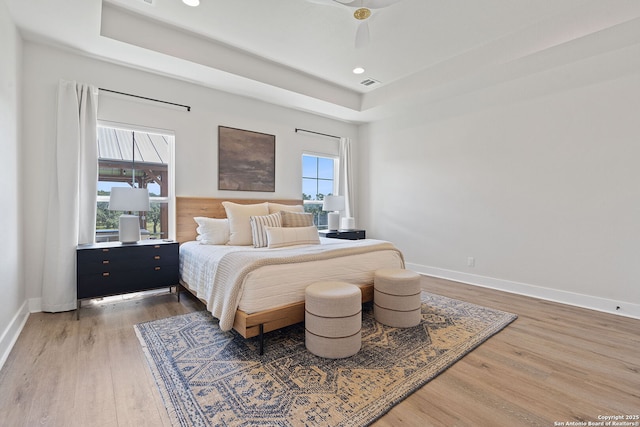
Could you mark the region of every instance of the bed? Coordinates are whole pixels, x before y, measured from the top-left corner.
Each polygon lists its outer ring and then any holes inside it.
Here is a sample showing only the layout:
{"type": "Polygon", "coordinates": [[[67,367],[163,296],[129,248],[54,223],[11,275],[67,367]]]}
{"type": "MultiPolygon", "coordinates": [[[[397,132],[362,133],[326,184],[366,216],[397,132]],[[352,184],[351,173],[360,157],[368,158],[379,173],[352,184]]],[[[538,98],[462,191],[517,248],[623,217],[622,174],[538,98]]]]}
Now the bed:
{"type": "MultiPolygon", "coordinates": [[[[202,237],[196,230],[198,226],[194,218],[224,219],[228,216],[225,206],[238,205],[255,206],[266,202],[275,210],[302,205],[302,200],[270,200],[176,197],[177,239],[180,243],[180,286],[200,299],[220,322],[221,330],[228,330],[232,328],[245,338],[260,336],[260,348],[262,352],[263,333],[304,321],[304,289],[311,283],[322,280],[344,280],[358,285],[361,289],[363,303],[373,299],[373,272],[379,268],[405,268],[402,253],[390,242],[371,239],[354,241],[320,238],[316,232],[314,237],[320,244],[276,246],[276,232],[295,230],[291,229],[265,227],[274,246],[256,248],[251,245],[203,244],[202,237]]],[[[233,216],[228,221],[238,219],[233,216]]]]}

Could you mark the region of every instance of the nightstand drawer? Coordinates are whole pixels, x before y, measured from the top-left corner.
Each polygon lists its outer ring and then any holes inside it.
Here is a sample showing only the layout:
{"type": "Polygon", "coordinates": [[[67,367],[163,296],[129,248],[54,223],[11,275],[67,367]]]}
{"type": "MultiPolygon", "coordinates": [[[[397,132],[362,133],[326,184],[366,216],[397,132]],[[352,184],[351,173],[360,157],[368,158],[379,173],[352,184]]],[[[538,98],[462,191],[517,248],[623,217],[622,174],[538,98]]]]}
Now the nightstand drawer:
{"type": "Polygon", "coordinates": [[[79,274],[86,274],[97,273],[114,265],[130,262],[129,261],[131,254],[118,248],[104,248],[106,249],[92,250],[82,250],[77,252],[77,266],[79,274]]]}
{"type": "Polygon", "coordinates": [[[167,265],[157,265],[129,271],[107,271],[97,274],[78,276],[77,299],[93,298],[156,288],[173,286],[178,283],[178,270],[175,266],[167,265]]]}
{"type": "Polygon", "coordinates": [[[138,262],[145,264],[169,264],[178,263],[179,258],[179,254],[175,246],[161,246],[159,247],[153,246],[140,251],[134,259],[138,262]]]}
{"type": "Polygon", "coordinates": [[[91,250],[84,249],[77,252],[77,269],[78,275],[85,275],[96,274],[114,270],[123,271],[138,270],[141,266],[150,265],[170,265],[178,262],[178,251],[171,245],[147,245],[143,246],[126,246],[114,248],[106,248],[91,250]]]}

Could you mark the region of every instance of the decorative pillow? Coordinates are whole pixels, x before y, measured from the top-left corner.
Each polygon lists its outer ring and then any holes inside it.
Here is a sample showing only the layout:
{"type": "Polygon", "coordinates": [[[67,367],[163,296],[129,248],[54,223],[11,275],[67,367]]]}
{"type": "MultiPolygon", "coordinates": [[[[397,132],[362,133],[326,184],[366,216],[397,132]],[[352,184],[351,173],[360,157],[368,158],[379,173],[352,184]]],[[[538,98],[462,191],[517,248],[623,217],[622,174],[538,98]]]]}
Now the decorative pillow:
{"type": "Polygon", "coordinates": [[[281,217],[279,212],[264,216],[251,216],[250,221],[252,232],[253,246],[257,248],[267,247],[268,243],[266,230],[265,227],[281,227],[281,217]]]}
{"type": "Polygon", "coordinates": [[[302,213],[294,212],[282,211],[280,212],[282,219],[282,227],[306,227],[314,225],[313,220],[313,214],[309,213],[302,213]]]}
{"type": "Polygon", "coordinates": [[[269,214],[270,214],[282,211],[294,212],[298,212],[303,213],[304,211],[304,206],[302,205],[289,205],[276,203],[268,202],[269,214]]]}
{"type": "Polygon", "coordinates": [[[308,227],[266,227],[266,230],[268,242],[268,248],[279,248],[288,246],[299,245],[320,244],[319,236],[317,228],[313,225],[308,227]]]}
{"type": "Polygon", "coordinates": [[[198,235],[196,239],[202,244],[213,245],[225,245],[229,240],[230,235],[229,226],[229,221],[226,219],[222,219],[203,217],[194,217],[194,219],[198,225],[196,229],[198,235]]]}
{"type": "Polygon", "coordinates": [[[229,221],[230,233],[229,245],[245,246],[254,244],[253,243],[250,221],[250,216],[263,216],[269,214],[267,202],[256,204],[239,204],[226,201],[221,203],[224,207],[229,221]]]}

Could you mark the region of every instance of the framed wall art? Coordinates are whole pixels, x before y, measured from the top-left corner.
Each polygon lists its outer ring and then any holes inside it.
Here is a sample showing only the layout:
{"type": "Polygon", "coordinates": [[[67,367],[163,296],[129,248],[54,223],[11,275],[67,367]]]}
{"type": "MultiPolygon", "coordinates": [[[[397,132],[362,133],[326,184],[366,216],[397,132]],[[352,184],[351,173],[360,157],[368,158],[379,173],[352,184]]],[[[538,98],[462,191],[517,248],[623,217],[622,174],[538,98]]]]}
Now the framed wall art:
{"type": "Polygon", "coordinates": [[[218,126],[218,158],[219,162],[218,169],[218,189],[223,190],[275,192],[275,135],[272,135],[222,126],[218,126]]]}

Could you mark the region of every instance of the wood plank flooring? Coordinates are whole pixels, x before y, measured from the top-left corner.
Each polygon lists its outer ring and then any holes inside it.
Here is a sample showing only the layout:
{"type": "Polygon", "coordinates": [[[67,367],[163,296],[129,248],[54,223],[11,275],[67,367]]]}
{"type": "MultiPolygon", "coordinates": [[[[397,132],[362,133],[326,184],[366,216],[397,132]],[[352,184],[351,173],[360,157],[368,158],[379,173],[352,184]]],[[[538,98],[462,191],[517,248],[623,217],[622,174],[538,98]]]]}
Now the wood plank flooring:
{"type": "MultiPolygon", "coordinates": [[[[623,415],[640,415],[640,321],[439,279],[424,277],[421,284],[427,291],[518,314],[518,319],[394,408],[373,425],[378,426],[555,426],[571,421],[598,422],[598,416],[623,415]]],[[[174,294],[165,293],[98,305],[85,305],[77,322],[74,312],[54,314],[40,313],[32,314],[0,374],[0,426],[170,426],[169,419],[132,326],[138,323],[203,309],[202,303],[183,293],[179,303],[174,294]]]]}

